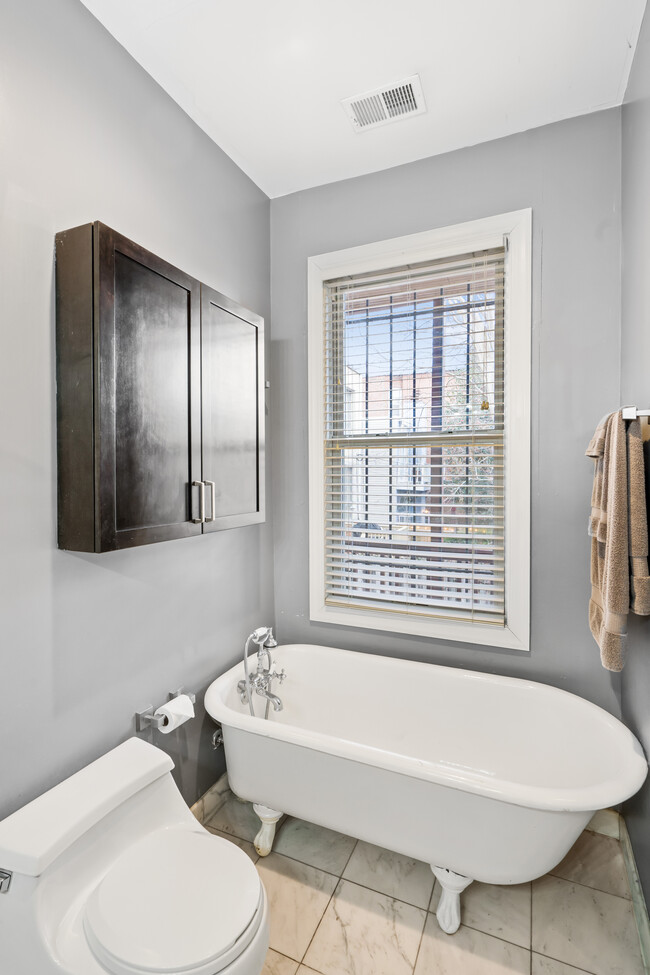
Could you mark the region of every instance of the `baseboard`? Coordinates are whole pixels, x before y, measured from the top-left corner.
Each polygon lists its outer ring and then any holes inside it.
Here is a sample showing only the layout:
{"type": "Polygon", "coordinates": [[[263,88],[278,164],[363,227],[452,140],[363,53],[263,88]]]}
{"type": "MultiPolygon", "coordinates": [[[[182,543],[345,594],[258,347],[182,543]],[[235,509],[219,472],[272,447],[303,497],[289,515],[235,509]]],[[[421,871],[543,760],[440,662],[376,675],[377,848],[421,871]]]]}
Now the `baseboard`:
{"type": "Polygon", "coordinates": [[[646,975],[650,975],[650,923],[646,904],[637,869],[629,834],[623,817],[620,817],[620,841],[625,864],[627,870],[633,908],[639,936],[643,964],[646,975]]]}
{"type": "Polygon", "coordinates": [[[225,801],[230,791],[229,788],[227,771],[192,805],[191,811],[197,820],[203,824],[209,820],[221,806],[225,801]]]}

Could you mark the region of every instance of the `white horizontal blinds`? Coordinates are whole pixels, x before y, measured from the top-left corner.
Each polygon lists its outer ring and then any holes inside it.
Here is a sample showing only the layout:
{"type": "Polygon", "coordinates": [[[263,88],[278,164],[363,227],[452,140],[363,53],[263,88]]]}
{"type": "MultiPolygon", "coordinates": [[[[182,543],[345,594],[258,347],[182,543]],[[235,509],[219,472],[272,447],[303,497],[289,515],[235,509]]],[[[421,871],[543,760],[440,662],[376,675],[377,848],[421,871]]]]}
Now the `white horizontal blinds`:
{"type": "Polygon", "coordinates": [[[505,248],[501,247],[449,259],[327,281],[324,285],[325,347],[325,599],[331,604],[504,624],[504,375],[503,330],[505,248]]]}

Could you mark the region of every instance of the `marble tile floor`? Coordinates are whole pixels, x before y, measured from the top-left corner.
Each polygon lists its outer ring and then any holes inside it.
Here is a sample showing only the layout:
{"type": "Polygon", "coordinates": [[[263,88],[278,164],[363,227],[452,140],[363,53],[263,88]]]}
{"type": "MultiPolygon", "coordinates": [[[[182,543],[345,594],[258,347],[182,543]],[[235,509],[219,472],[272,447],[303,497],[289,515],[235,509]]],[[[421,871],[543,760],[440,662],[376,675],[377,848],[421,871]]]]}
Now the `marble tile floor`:
{"type": "Polygon", "coordinates": [[[230,795],[205,824],[208,829],[235,842],[255,861],[270,901],[270,947],[262,975],[586,975],[644,975],[625,866],[613,819],[602,832],[585,831],[562,862],[547,877],[512,888],[473,883],[462,896],[463,922],[457,934],[448,937],[439,928],[434,914],[440,892],[428,865],[291,817],[281,823],[271,856],[259,859],[252,842],[259,825],[251,806],[230,795]]]}

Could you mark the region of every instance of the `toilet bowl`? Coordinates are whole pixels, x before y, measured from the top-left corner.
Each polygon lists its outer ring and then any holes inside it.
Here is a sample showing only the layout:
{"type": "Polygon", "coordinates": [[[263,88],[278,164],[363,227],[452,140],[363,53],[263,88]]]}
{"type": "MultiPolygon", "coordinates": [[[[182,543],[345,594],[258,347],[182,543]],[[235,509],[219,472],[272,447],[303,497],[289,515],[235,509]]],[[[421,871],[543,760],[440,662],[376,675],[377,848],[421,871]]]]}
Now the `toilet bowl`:
{"type": "Polygon", "coordinates": [[[189,811],[171,777],[172,761],[164,752],[134,737],[0,822],[0,907],[0,971],[9,975],[240,975],[260,975],[268,947],[268,910],[265,892],[253,863],[237,846],[204,830],[189,811]]]}

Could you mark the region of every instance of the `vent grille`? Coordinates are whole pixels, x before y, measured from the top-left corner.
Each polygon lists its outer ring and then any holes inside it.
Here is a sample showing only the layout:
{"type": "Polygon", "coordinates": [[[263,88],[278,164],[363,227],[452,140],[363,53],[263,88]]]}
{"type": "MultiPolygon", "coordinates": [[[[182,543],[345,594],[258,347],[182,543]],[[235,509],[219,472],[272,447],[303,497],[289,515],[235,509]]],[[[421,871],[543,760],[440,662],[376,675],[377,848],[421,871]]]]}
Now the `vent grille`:
{"type": "Polygon", "coordinates": [[[359,131],[393,122],[405,117],[426,112],[426,107],[419,78],[416,74],[395,85],[374,90],[343,100],[342,104],[355,130],[359,131]]]}

